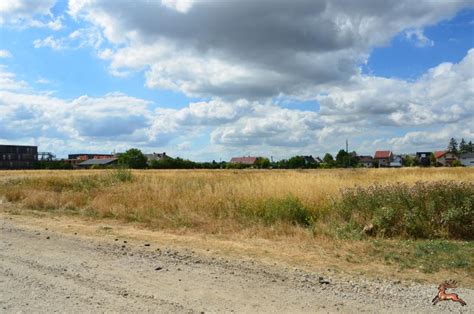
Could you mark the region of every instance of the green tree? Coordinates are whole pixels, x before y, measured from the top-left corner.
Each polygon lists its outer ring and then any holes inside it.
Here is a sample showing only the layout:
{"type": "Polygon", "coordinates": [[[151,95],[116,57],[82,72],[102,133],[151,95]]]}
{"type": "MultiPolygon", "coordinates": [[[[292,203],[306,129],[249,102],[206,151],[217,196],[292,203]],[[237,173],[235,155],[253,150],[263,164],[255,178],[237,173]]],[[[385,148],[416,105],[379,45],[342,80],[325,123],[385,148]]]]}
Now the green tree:
{"type": "Polygon", "coordinates": [[[403,159],[403,166],[410,167],[418,166],[417,165],[417,159],[414,157],[410,155],[405,155],[403,159]]]}
{"type": "Polygon", "coordinates": [[[335,160],[336,167],[342,168],[346,168],[350,167],[350,157],[348,153],[343,149],[341,149],[337,154],[335,160]]]}
{"type": "Polygon", "coordinates": [[[120,155],[119,154],[118,160],[119,164],[126,167],[136,169],[142,169],[147,167],[147,158],[139,149],[133,148],[128,150],[120,155]]]}
{"type": "Polygon", "coordinates": [[[460,143],[459,146],[459,152],[460,154],[467,153],[471,151],[470,148],[469,144],[467,144],[465,140],[463,139],[465,138],[462,138],[460,143]]]}
{"type": "Polygon", "coordinates": [[[305,160],[303,156],[292,156],[288,161],[288,168],[293,169],[301,168],[305,168],[305,160]]]}
{"type": "Polygon", "coordinates": [[[453,154],[458,154],[458,144],[455,138],[451,138],[450,140],[447,148],[448,152],[455,153],[453,154]]]}
{"type": "Polygon", "coordinates": [[[271,163],[269,159],[265,157],[257,157],[256,163],[255,164],[258,168],[263,169],[269,168],[271,163]]]}
{"type": "Polygon", "coordinates": [[[176,162],[176,160],[168,156],[161,157],[163,158],[152,160],[150,163],[150,167],[154,169],[176,169],[178,166],[180,162],[176,162]]]}
{"type": "Polygon", "coordinates": [[[434,154],[430,154],[430,166],[432,166],[432,167],[437,165],[436,162],[436,158],[434,154]]]}
{"type": "Polygon", "coordinates": [[[468,145],[469,149],[469,152],[474,152],[474,143],[473,145],[472,141],[469,141],[468,145]]]}
{"type": "Polygon", "coordinates": [[[73,166],[69,163],[67,163],[61,160],[41,160],[36,163],[36,168],[41,169],[64,169],[66,170],[73,169],[73,166]]]}
{"type": "Polygon", "coordinates": [[[333,167],[335,162],[333,157],[330,153],[326,153],[324,157],[323,158],[324,163],[329,167],[333,167]]]}
{"type": "Polygon", "coordinates": [[[355,152],[349,153],[342,149],[341,149],[336,156],[336,160],[335,163],[337,167],[343,168],[356,167],[358,163],[358,160],[356,156],[355,152]]]}
{"type": "Polygon", "coordinates": [[[281,169],[287,169],[289,168],[288,164],[288,160],[283,159],[281,160],[277,161],[279,162],[274,163],[274,168],[281,169]]]}

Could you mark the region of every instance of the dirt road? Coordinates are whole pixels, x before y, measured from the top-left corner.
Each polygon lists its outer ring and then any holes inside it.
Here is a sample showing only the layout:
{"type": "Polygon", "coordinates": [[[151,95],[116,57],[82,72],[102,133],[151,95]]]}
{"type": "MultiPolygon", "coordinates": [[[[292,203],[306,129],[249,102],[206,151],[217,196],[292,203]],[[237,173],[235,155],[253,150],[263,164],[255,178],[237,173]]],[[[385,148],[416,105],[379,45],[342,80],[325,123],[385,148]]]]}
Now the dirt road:
{"type": "Polygon", "coordinates": [[[456,289],[457,293],[467,301],[468,306],[462,307],[458,304],[443,302],[435,306],[429,305],[436,292],[436,287],[382,280],[374,281],[345,278],[329,278],[322,274],[307,273],[297,269],[272,265],[264,265],[254,260],[238,260],[199,254],[189,249],[176,249],[159,247],[155,244],[124,238],[94,237],[25,225],[6,215],[0,217],[0,312],[10,313],[15,312],[141,312],[180,313],[237,312],[244,313],[267,312],[280,313],[317,312],[438,312],[452,311],[466,313],[471,311],[474,304],[474,289],[456,289]]]}

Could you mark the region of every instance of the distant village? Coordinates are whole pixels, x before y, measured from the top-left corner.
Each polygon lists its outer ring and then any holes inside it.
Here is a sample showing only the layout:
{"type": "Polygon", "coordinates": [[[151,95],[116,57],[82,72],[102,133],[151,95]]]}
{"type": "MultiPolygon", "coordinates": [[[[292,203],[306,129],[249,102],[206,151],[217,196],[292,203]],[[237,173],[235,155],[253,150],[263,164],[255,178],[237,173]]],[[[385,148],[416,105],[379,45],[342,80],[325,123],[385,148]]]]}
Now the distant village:
{"type": "Polygon", "coordinates": [[[173,158],[165,153],[143,153],[138,149],[134,148],[122,153],[104,154],[87,153],[69,154],[67,159],[57,159],[52,152],[39,152],[37,146],[11,145],[0,145],[0,169],[97,169],[123,167],[143,169],[240,169],[248,168],[269,169],[359,168],[357,167],[374,168],[430,167],[474,167],[474,146],[471,140],[467,143],[463,138],[459,143],[453,137],[447,145],[446,149],[432,152],[426,151],[417,152],[412,154],[398,154],[389,150],[376,150],[373,155],[359,155],[355,151],[349,152],[346,144],[346,149],[342,149],[334,156],[327,152],[323,157],[308,155],[300,155],[278,161],[260,156],[244,156],[234,157],[227,161],[195,162],[177,157],[173,158]]]}

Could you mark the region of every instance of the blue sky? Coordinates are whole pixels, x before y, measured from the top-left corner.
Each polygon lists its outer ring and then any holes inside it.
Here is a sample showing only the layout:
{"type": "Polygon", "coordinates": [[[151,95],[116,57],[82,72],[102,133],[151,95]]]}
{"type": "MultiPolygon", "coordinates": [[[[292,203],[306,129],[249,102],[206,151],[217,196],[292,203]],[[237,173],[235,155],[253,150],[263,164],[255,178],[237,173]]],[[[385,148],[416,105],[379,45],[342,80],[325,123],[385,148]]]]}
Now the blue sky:
{"type": "Polygon", "coordinates": [[[474,8],[469,1],[435,2],[388,1],[374,5],[373,1],[299,1],[290,4],[286,1],[242,1],[144,0],[135,1],[75,0],[45,1],[6,0],[0,7],[0,143],[34,144],[61,157],[76,152],[112,152],[137,147],[146,152],[162,152],[195,160],[217,160],[245,154],[286,158],[296,154],[322,155],[326,152],[336,153],[349,138],[350,148],[364,154],[371,154],[378,149],[390,149],[399,153],[444,149],[450,137],[474,140],[474,68],[474,8]]]}

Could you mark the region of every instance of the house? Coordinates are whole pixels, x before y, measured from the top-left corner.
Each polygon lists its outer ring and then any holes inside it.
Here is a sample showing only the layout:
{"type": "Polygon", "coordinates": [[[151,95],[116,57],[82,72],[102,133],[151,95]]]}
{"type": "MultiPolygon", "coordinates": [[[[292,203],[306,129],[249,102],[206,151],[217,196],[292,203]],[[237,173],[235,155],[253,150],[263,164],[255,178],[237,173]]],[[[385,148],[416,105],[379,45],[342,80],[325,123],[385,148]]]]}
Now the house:
{"type": "Polygon", "coordinates": [[[358,156],[358,161],[359,163],[362,167],[371,168],[374,166],[374,158],[373,160],[372,156],[364,155],[360,155],[362,156],[358,156]]]}
{"type": "Polygon", "coordinates": [[[246,165],[253,165],[256,163],[257,159],[257,157],[253,157],[247,156],[249,157],[235,157],[231,158],[230,163],[246,165]]]}
{"type": "Polygon", "coordinates": [[[459,159],[462,165],[468,167],[474,167],[474,152],[470,152],[472,153],[467,153],[461,154],[459,159]]]}
{"type": "Polygon", "coordinates": [[[431,161],[432,152],[418,152],[417,151],[416,156],[418,160],[418,164],[421,166],[428,167],[429,165],[430,167],[431,161]]]}
{"type": "Polygon", "coordinates": [[[117,164],[119,159],[115,158],[99,158],[97,159],[89,159],[78,164],[77,166],[81,168],[90,168],[94,166],[101,167],[113,166],[117,164]]]}
{"type": "Polygon", "coordinates": [[[436,165],[439,166],[452,166],[452,163],[456,160],[458,160],[458,157],[454,153],[446,151],[435,151],[434,154],[434,156],[436,160],[436,165]]]}
{"type": "Polygon", "coordinates": [[[161,153],[157,153],[153,152],[152,154],[144,154],[147,159],[148,159],[148,163],[149,163],[154,160],[156,160],[157,161],[167,157],[170,157],[166,155],[166,152],[161,153]]]}
{"type": "Polygon", "coordinates": [[[305,162],[305,166],[310,165],[317,165],[323,162],[319,157],[314,158],[312,155],[308,155],[310,156],[303,156],[305,162]]]}
{"type": "Polygon", "coordinates": [[[401,155],[395,155],[392,157],[392,161],[390,163],[390,167],[393,167],[398,168],[403,166],[403,160],[401,155]]]}
{"type": "Polygon", "coordinates": [[[73,168],[77,168],[77,167],[80,163],[84,162],[84,160],[78,159],[62,159],[61,161],[66,164],[68,164],[72,166],[73,168]]]}
{"type": "Polygon", "coordinates": [[[376,151],[374,156],[374,160],[375,160],[379,167],[389,167],[393,157],[393,155],[391,151],[376,151]]]}
{"type": "Polygon", "coordinates": [[[38,159],[38,151],[37,146],[8,145],[0,145],[0,169],[30,169],[35,167],[37,163],[38,159]]]}
{"type": "Polygon", "coordinates": [[[84,153],[80,154],[69,154],[68,157],[69,160],[83,160],[83,161],[91,159],[107,159],[114,158],[114,155],[110,154],[97,154],[84,153]]]}

